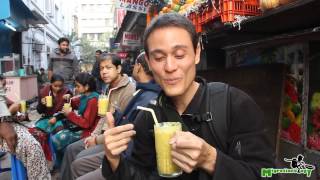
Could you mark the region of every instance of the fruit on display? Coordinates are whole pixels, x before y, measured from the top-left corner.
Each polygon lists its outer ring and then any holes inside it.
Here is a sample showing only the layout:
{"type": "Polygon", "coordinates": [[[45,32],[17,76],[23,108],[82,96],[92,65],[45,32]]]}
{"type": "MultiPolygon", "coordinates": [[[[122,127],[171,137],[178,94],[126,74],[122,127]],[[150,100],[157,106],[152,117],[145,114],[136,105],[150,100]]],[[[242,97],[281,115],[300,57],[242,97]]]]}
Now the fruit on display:
{"type": "Polygon", "coordinates": [[[299,127],[296,123],[292,123],[289,127],[288,130],[291,140],[296,143],[300,143],[301,135],[301,127],[299,127]]]}
{"type": "Polygon", "coordinates": [[[283,115],[281,124],[282,128],[281,136],[286,139],[292,141],[296,143],[300,143],[301,139],[301,134],[302,118],[303,120],[302,114],[302,110],[301,103],[299,98],[299,94],[297,86],[297,80],[290,78],[288,78],[287,80],[286,78],[284,90],[285,91],[283,107],[282,115],[283,115]]]}
{"type": "Polygon", "coordinates": [[[312,96],[310,104],[310,112],[311,117],[310,121],[308,125],[308,147],[315,150],[320,150],[320,92],[315,92],[312,96]]]}
{"type": "Polygon", "coordinates": [[[189,9],[202,2],[201,0],[174,0],[168,1],[170,0],[165,0],[163,1],[166,5],[160,10],[160,14],[165,13],[176,12],[182,14],[186,14],[186,13],[189,9]]]}
{"type": "Polygon", "coordinates": [[[280,1],[278,0],[260,0],[260,6],[262,10],[266,10],[278,7],[280,5],[280,1]]]}
{"type": "Polygon", "coordinates": [[[319,133],[313,132],[315,133],[310,134],[308,137],[308,147],[315,150],[320,150],[320,137],[319,133]]]}
{"type": "Polygon", "coordinates": [[[320,109],[320,92],[317,92],[313,94],[311,100],[311,110],[313,113],[316,109],[320,109]]]}
{"type": "Polygon", "coordinates": [[[289,127],[291,123],[289,118],[285,117],[283,117],[282,122],[282,129],[283,129],[287,130],[289,127]]]}

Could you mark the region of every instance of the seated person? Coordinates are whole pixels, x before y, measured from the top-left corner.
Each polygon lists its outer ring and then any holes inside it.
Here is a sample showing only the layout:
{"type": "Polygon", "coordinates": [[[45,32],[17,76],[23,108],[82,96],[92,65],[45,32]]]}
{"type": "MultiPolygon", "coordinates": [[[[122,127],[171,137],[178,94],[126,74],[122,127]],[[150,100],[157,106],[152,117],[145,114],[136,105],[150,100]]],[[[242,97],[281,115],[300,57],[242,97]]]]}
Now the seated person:
{"type": "MultiPolygon", "coordinates": [[[[117,109],[119,113],[124,113],[125,110],[135,91],[135,86],[129,79],[127,75],[122,73],[122,67],[120,58],[116,55],[112,54],[107,54],[103,53],[100,57],[99,67],[100,71],[100,75],[105,84],[109,86],[109,89],[113,89],[109,96],[109,100],[108,111],[111,111],[111,109],[117,109]]],[[[78,141],[68,146],[64,159],[62,163],[61,173],[62,179],[72,179],[70,167],[70,163],[75,159],[77,155],[100,152],[104,149],[102,145],[93,147],[85,150],[85,144],[92,144],[95,140],[95,136],[100,135],[105,128],[105,118],[101,118],[96,128],[93,132],[91,136],[83,140],[78,141]]]]}
{"type": "MultiPolygon", "coordinates": [[[[136,87],[136,91],[133,97],[127,106],[125,110],[121,115],[117,115],[115,123],[117,127],[117,125],[125,124],[133,122],[138,112],[137,106],[147,106],[151,100],[155,100],[160,92],[161,89],[159,85],[153,80],[153,76],[146,61],[144,57],[145,53],[143,52],[138,56],[134,65],[132,75],[137,84],[136,87]]],[[[102,160],[104,156],[104,151],[102,150],[98,153],[93,153],[78,157],[71,163],[71,170],[73,179],[83,180],[88,179],[93,179],[97,180],[99,179],[103,180],[104,178],[102,175],[100,167],[102,160]]],[[[92,136],[91,138],[87,138],[86,145],[87,143],[88,148],[98,145],[104,144],[104,135],[102,134],[98,136],[92,136]]],[[[124,155],[130,155],[130,148],[127,149],[129,150],[125,152],[124,155]]]]}
{"type": "Polygon", "coordinates": [[[29,132],[39,141],[45,153],[47,160],[51,161],[51,152],[48,143],[48,134],[56,132],[64,128],[61,122],[53,124],[50,122],[55,122],[55,114],[62,111],[63,106],[66,99],[70,94],[72,94],[68,88],[64,87],[64,81],[63,77],[57,74],[54,74],[51,79],[51,84],[47,85],[41,89],[39,96],[39,101],[37,107],[37,111],[44,116],[38,120],[35,124],[35,128],[29,128],[29,132]],[[51,105],[47,108],[46,96],[51,96],[51,105]]]}
{"type": "MultiPolygon", "coordinates": [[[[53,145],[55,149],[61,152],[66,146],[85,137],[89,136],[96,126],[99,118],[98,115],[98,108],[97,104],[99,95],[96,91],[96,84],[95,80],[93,76],[87,73],[80,73],[75,77],[76,92],[81,95],[71,99],[71,108],[63,108],[63,113],[64,117],[62,121],[65,129],[63,129],[52,136],[53,145]]],[[[52,120],[52,125],[56,124],[61,118],[57,118],[52,120]]]]}
{"type": "Polygon", "coordinates": [[[17,123],[12,119],[11,114],[7,106],[7,99],[5,96],[5,87],[4,78],[0,76],[0,151],[5,152],[9,152],[16,155],[17,157],[23,164],[26,169],[28,179],[50,179],[51,177],[44,154],[39,143],[33,137],[28,131],[25,127],[17,123]]]}

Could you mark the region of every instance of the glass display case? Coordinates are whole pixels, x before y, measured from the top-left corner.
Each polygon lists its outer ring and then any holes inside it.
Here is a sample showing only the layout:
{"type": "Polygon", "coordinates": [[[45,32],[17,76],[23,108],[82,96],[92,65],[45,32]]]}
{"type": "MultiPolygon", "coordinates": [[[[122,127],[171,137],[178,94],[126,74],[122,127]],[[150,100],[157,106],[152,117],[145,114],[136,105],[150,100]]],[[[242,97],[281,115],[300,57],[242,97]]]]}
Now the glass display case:
{"type": "Polygon", "coordinates": [[[4,74],[9,76],[13,76],[17,75],[17,74],[19,70],[21,65],[20,64],[20,56],[21,55],[12,53],[12,55],[10,56],[5,56],[1,58],[0,59],[0,74],[4,74]]]}

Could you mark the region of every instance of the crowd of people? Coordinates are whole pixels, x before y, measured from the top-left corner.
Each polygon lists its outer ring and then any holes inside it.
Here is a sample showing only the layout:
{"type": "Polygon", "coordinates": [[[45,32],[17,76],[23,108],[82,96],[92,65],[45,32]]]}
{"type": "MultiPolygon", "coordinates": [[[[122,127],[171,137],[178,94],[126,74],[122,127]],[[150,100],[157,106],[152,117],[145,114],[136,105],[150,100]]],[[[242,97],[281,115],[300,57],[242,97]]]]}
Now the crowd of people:
{"type": "MultiPolygon", "coordinates": [[[[234,180],[239,179],[260,179],[260,169],[264,167],[274,167],[274,158],[272,148],[266,137],[262,117],[262,112],[253,100],[241,90],[224,84],[219,87],[207,82],[202,77],[196,77],[196,66],[199,62],[201,49],[198,36],[192,23],[183,16],[174,13],[161,15],[154,19],[144,32],[144,52],[137,57],[133,65],[132,73],[124,73],[124,65],[116,54],[96,51],[96,60],[91,73],[79,72],[79,65],[74,55],[69,49],[69,40],[65,38],[59,39],[58,43],[59,47],[51,54],[48,69],[48,84],[42,83],[37,108],[38,113],[43,115],[32,128],[24,127],[17,116],[21,116],[19,112],[20,105],[9,100],[5,95],[5,78],[1,76],[0,81],[0,151],[16,154],[18,159],[22,161],[26,169],[28,179],[51,179],[50,171],[47,162],[54,161],[54,168],[59,170],[61,179],[66,180],[78,179],[83,180],[88,179],[127,180],[162,179],[157,172],[156,153],[154,135],[154,122],[150,113],[138,110],[137,106],[148,107],[155,111],[159,122],[176,121],[182,123],[183,131],[175,133],[170,141],[172,161],[184,172],[174,179],[197,179],[201,180],[212,179],[234,180]],[[108,95],[108,105],[107,112],[103,115],[98,113],[100,95],[108,95]],[[212,128],[216,120],[225,125],[225,130],[212,128]],[[218,94],[225,93],[227,98],[220,102],[214,93],[218,94]],[[212,108],[225,105],[227,110],[216,111],[212,108]],[[132,76],[133,80],[128,77],[132,76]]],[[[46,81],[41,72],[37,81],[46,81]]]]}

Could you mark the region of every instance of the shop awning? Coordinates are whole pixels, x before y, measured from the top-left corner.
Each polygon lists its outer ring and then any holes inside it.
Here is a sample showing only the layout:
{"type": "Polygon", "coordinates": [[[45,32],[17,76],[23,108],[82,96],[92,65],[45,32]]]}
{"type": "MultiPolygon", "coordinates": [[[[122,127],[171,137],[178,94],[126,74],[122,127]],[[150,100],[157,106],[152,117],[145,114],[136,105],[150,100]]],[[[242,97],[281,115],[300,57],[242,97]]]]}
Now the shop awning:
{"type": "Polygon", "coordinates": [[[26,29],[27,29],[29,24],[33,25],[40,24],[48,24],[48,23],[40,14],[35,11],[31,11],[24,3],[22,0],[1,0],[0,13],[0,31],[11,29],[11,30],[22,31],[26,29]]]}

